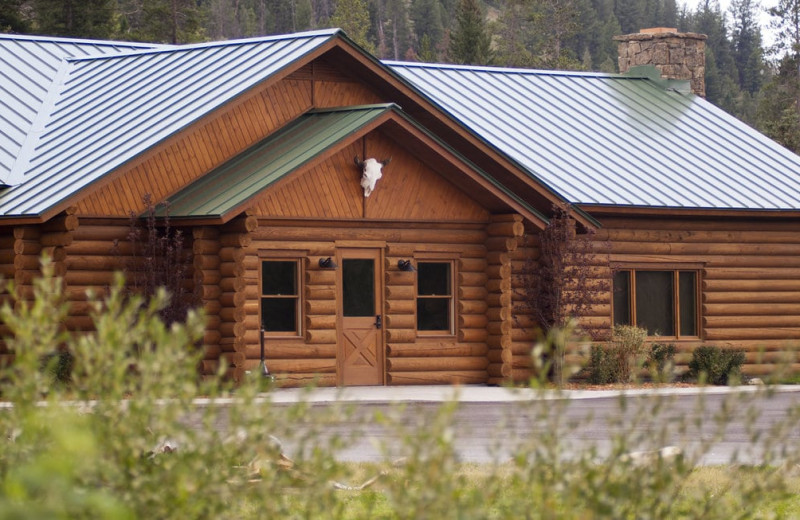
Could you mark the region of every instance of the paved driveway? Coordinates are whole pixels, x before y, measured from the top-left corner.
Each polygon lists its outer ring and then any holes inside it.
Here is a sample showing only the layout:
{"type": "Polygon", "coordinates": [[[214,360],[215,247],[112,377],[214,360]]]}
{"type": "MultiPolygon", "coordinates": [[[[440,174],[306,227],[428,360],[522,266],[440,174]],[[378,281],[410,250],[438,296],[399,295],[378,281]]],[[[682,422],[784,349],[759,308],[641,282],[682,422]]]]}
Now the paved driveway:
{"type": "MultiPolygon", "coordinates": [[[[459,388],[441,387],[319,389],[311,394],[295,390],[278,390],[271,397],[275,402],[290,403],[302,399],[314,403],[314,409],[321,411],[335,403],[350,402],[356,409],[356,416],[326,425],[327,434],[341,436],[344,446],[336,456],[347,461],[378,461],[401,456],[415,447],[404,442],[403,431],[428,432],[435,429],[437,412],[445,401],[457,399],[448,431],[460,460],[481,463],[507,459],[524,449],[535,449],[535,443],[559,443],[565,457],[595,449],[599,458],[609,453],[617,440],[623,436],[630,450],[651,450],[674,444],[696,458],[700,464],[757,463],[764,461],[767,450],[780,457],[781,450],[800,451],[800,387],[776,387],[771,393],[754,387],[697,389],[686,388],[634,391],[616,391],[548,392],[542,393],[475,386],[459,388]],[[376,414],[391,420],[375,420],[376,414]],[[769,446],[763,439],[774,440],[769,446]]],[[[290,453],[295,448],[289,444],[286,448],[290,453]]]]}

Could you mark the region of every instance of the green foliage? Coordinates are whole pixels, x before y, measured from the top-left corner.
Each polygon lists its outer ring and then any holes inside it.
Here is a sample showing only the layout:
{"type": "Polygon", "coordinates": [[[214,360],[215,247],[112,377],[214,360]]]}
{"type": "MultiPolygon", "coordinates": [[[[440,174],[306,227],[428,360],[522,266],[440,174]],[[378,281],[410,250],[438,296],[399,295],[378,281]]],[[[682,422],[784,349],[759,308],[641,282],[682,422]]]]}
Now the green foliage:
{"type": "Polygon", "coordinates": [[[630,383],[635,379],[637,369],[641,366],[641,358],[647,333],[646,329],[625,325],[616,325],[613,330],[612,338],[608,345],[595,345],[591,346],[589,363],[587,367],[590,382],[596,384],[619,383],[630,383]]]}
{"type": "Polygon", "coordinates": [[[493,54],[491,48],[491,39],[479,0],[460,0],[456,14],[456,24],[450,36],[449,58],[452,62],[461,64],[488,65],[493,61],[493,54]]]}
{"type": "Polygon", "coordinates": [[[659,383],[667,383],[671,382],[674,376],[674,371],[675,365],[674,358],[676,351],[675,344],[653,343],[650,348],[645,365],[649,372],[652,380],[659,383]]]}
{"type": "Polygon", "coordinates": [[[741,377],[741,367],[745,361],[745,353],[740,350],[722,349],[715,346],[700,346],[694,350],[689,365],[688,377],[701,382],[705,382],[715,385],[737,384],[741,377]]]}
{"type": "MultiPolygon", "coordinates": [[[[147,305],[125,297],[121,276],[104,299],[90,299],[97,331],[76,336],[63,334],[58,322],[65,312],[60,280],[52,277],[52,267],[45,262],[44,277],[35,281],[35,300],[4,303],[0,316],[16,333],[7,343],[16,355],[16,363],[2,370],[4,406],[0,411],[0,431],[8,440],[0,444],[0,518],[57,518],[334,518],[536,518],[702,518],[763,517],[777,512],[789,518],[798,514],[800,482],[788,472],[800,462],[796,448],[779,449],[799,426],[800,412],[771,428],[769,437],[753,435],[753,449],[766,457],[764,466],[751,468],[732,463],[718,471],[697,469],[697,464],[733,420],[755,418],[749,394],[734,394],[715,404],[712,419],[674,416],[668,398],[624,399],[604,410],[603,419],[613,442],[578,450],[569,441],[597,423],[574,418],[567,394],[535,388],[534,397],[509,406],[509,414],[495,425],[487,423],[481,433],[495,440],[493,464],[469,465],[458,460],[460,405],[454,401],[439,407],[417,404],[374,413],[374,407],[314,406],[304,402],[284,406],[273,402],[274,391],[262,377],[247,379],[234,390],[219,376],[200,380],[194,367],[201,357],[191,346],[202,330],[202,317],[190,312],[185,323],[164,324],[157,314],[167,295],[163,291],[147,305]],[[334,456],[346,443],[336,432],[357,435],[364,425],[379,429],[386,462],[370,465],[342,464],[334,456]],[[58,344],[75,356],[71,385],[58,384],[41,370],[40,359],[58,344]],[[703,438],[697,452],[662,448],[674,438],[703,438]],[[332,484],[356,481],[373,486],[346,490],[332,484]]],[[[569,336],[569,331],[554,329],[540,349],[549,350],[569,336]]]]}
{"type": "Polygon", "coordinates": [[[369,52],[374,52],[375,48],[373,44],[367,39],[367,35],[370,25],[369,15],[366,0],[339,0],[336,4],[336,8],[329,22],[329,27],[337,27],[343,29],[350,38],[369,52]]]}

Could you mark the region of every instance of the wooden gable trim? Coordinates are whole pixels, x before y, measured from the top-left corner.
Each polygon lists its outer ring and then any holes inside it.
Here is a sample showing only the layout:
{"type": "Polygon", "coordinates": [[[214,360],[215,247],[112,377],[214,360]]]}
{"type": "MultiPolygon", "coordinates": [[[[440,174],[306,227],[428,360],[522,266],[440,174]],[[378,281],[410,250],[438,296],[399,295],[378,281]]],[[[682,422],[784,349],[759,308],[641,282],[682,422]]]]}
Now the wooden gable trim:
{"type": "Polygon", "coordinates": [[[494,184],[471,168],[439,142],[431,138],[418,128],[402,118],[393,118],[391,123],[399,125],[402,129],[430,147],[440,156],[446,159],[450,165],[456,168],[463,174],[482,188],[504,202],[514,211],[521,215],[539,229],[544,229],[547,223],[519,202],[510,197],[494,184]]]}
{"type": "MultiPolygon", "coordinates": [[[[519,202],[508,196],[505,192],[478,173],[446,147],[410,122],[393,111],[387,111],[346,138],[313,158],[301,167],[304,171],[312,168],[368,134],[386,125],[394,126],[398,130],[422,143],[453,167],[496,199],[502,201],[507,207],[516,212],[539,229],[544,229],[547,223],[538,215],[519,202]]],[[[208,219],[187,219],[186,222],[192,221],[209,222],[216,220],[226,222],[252,206],[254,198],[259,195],[254,195],[221,216],[208,219]]],[[[270,185],[267,189],[276,189],[289,180],[293,176],[290,174],[270,185]]]]}
{"type": "MultiPolygon", "coordinates": [[[[230,115],[238,107],[255,97],[260,95],[264,90],[276,85],[300,69],[328,52],[335,47],[340,47],[342,42],[337,38],[333,38],[321,45],[301,58],[287,65],[282,69],[252,88],[233,98],[223,105],[208,113],[196,121],[135,157],[97,181],[75,193],[70,197],[54,205],[44,212],[37,221],[46,221],[68,208],[75,205],[92,193],[96,193],[126,174],[141,166],[165,150],[182,142],[208,127],[212,123],[230,115]]],[[[164,196],[169,197],[181,189],[179,188],[164,196]]],[[[306,109],[313,108],[313,93],[312,102],[306,109]]],[[[223,159],[216,166],[228,159],[223,159]]]]}
{"type": "MultiPolygon", "coordinates": [[[[424,126],[439,135],[444,128],[448,131],[443,137],[448,143],[453,136],[465,144],[465,148],[476,148],[500,167],[514,175],[514,185],[508,185],[508,179],[498,179],[516,193],[522,193],[526,190],[533,190],[539,198],[539,204],[547,205],[547,212],[554,205],[561,206],[569,202],[558,195],[545,185],[522,171],[520,166],[480,138],[465,128],[435,104],[374,58],[365,54],[353,46],[339,46],[337,50],[345,53],[373,75],[380,77],[383,81],[384,90],[388,90],[387,98],[401,106],[404,110],[415,118],[424,126]],[[398,100],[397,95],[403,97],[398,100]]],[[[577,213],[573,217],[584,226],[593,229],[598,225],[590,216],[577,213]]],[[[479,162],[477,165],[488,171],[495,169],[479,162]]],[[[382,90],[380,85],[376,85],[378,90],[382,90]]],[[[461,150],[461,145],[455,147],[461,150]]]]}
{"type": "MultiPolygon", "coordinates": [[[[90,193],[99,191],[166,148],[175,145],[209,124],[213,120],[224,117],[242,103],[299,70],[322,56],[328,56],[335,60],[348,59],[354,66],[352,76],[367,78],[363,81],[379,92],[384,92],[389,100],[398,101],[426,126],[438,134],[443,131],[448,142],[457,141],[457,149],[474,148],[486,157],[478,166],[499,173],[496,177],[510,189],[540,207],[565,204],[564,200],[544,185],[522,171],[519,166],[462,126],[429,100],[371,56],[363,52],[343,35],[338,35],[287,66],[247,92],[240,95],[150,149],[109,174],[43,213],[42,217],[45,221],[85,197],[90,193]],[[510,172],[511,179],[504,172],[510,172]]],[[[588,227],[596,227],[596,223],[587,215],[575,214],[576,220],[588,227]]],[[[312,100],[310,109],[314,102],[312,79],[312,100]]],[[[174,190],[168,197],[179,190],[174,190]]]]}

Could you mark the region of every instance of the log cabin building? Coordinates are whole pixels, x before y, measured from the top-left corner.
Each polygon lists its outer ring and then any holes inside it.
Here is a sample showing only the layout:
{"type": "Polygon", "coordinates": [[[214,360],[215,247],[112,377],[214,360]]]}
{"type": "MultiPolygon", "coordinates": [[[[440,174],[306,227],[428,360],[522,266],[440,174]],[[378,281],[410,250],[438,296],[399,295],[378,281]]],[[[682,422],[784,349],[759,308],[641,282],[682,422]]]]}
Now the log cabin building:
{"type": "Polygon", "coordinates": [[[130,212],[145,212],[144,195],[168,204],[171,223],[184,231],[193,269],[185,280],[206,312],[204,371],[228,365],[236,378],[259,368],[262,337],[267,368],[285,384],[382,385],[457,383],[494,384],[525,379],[531,375],[530,350],[538,332],[533,318],[519,311],[521,267],[538,253],[537,238],[557,205],[571,204],[578,229],[594,229],[595,276],[614,283],[583,320],[609,330],[613,323],[639,323],[656,338],[676,344],[684,357],[700,343],[748,350],[746,372],[765,373],[774,359],[800,340],[800,158],[703,100],[703,36],[660,30],[619,37],[621,74],[544,71],[377,61],[337,29],[236,41],[173,46],[0,34],[0,272],[28,296],[42,253],[49,253],[64,281],[71,311],[64,326],[75,331],[90,329],[86,290],[106,288],[133,248],[127,241],[130,212]],[[361,171],[368,157],[383,162],[382,170],[361,171]]]}

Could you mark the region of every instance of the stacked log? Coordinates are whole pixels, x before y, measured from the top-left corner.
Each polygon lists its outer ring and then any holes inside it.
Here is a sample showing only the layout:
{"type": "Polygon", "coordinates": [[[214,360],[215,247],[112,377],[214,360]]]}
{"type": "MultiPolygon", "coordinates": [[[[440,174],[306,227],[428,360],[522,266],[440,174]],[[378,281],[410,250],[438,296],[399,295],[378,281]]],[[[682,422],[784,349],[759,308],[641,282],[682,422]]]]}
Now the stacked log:
{"type": "Polygon", "coordinates": [[[398,266],[399,261],[413,258],[414,248],[412,244],[392,243],[388,244],[385,265],[386,303],[385,335],[387,344],[386,352],[387,372],[387,384],[396,384],[396,379],[400,377],[403,367],[398,358],[405,352],[413,351],[417,348],[415,284],[416,277],[414,271],[403,271],[398,266]]]}
{"type": "Polygon", "coordinates": [[[66,293],[70,308],[67,320],[67,329],[73,331],[88,331],[94,328],[90,315],[91,310],[88,300],[90,292],[100,299],[104,296],[113,282],[114,272],[119,271],[126,271],[129,267],[132,249],[129,239],[130,229],[129,223],[123,220],[109,221],[90,221],[86,218],[73,233],[72,242],[65,247],[66,257],[64,261],[66,293]]]}
{"type": "Polygon", "coordinates": [[[511,357],[513,368],[519,371],[517,381],[527,380],[533,373],[532,348],[537,339],[540,328],[537,320],[533,315],[528,299],[529,282],[525,273],[530,270],[539,257],[539,237],[536,229],[527,229],[526,234],[518,239],[518,248],[509,254],[512,267],[512,277],[511,306],[514,311],[511,350],[511,357]],[[527,375],[522,374],[523,369],[529,371],[527,375]]]}
{"type": "MultiPolygon", "coordinates": [[[[397,260],[415,258],[415,253],[422,251],[443,258],[464,258],[467,265],[463,279],[471,285],[460,289],[455,301],[472,315],[478,315],[486,294],[486,273],[478,270],[485,265],[485,229],[476,225],[459,228],[439,229],[412,227],[326,226],[308,226],[265,219],[255,233],[253,245],[248,252],[250,257],[269,256],[270,251],[297,252],[296,257],[308,259],[305,268],[305,306],[304,337],[299,339],[267,337],[266,346],[267,366],[283,384],[298,385],[314,381],[321,385],[336,385],[337,335],[336,272],[318,268],[318,259],[334,256],[337,247],[381,247],[384,252],[384,289],[385,295],[384,338],[386,342],[387,384],[486,383],[486,344],[479,337],[485,333],[485,312],[479,323],[468,319],[468,332],[462,336],[418,337],[416,329],[415,273],[398,269],[397,260]],[[469,336],[478,337],[476,341],[468,341],[469,336]]],[[[258,346],[254,344],[248,359],[256,360],[258,346]]],[[[462,268],[460,259],[455,265],[456,272],[462,268]]],[[[255,262],[248,270],[258,268],[255,262]]],[[[457,330],[463,323],[455,323],[457,330]]]]}
{"type": "Polygon", "coordinates": [[[500,384],[530,376],[529,368],[518,368],[514,367],[513,337],[512,333],[514,329],[512,300],[513,299],[511,254],[518,248],[520,238],[524,233],[524,225],[520,215],[494,215],[487,227],[487,279],[486,286],[487,292],[488,344],[488,384],[500,384]]]}
{"type": "Polygon", "coordinates": [[[219,304],[219,322],[218,326],[220,351],[225,362],[231,364],[234,379],[240,380],[248,370],[247,365],[248,330],[260,330],[258,311],[248,313],[247,301],[258,301],[258,277],[248,276],[245,262],[247,247],[252,243],[252,234],[258,227],[258,220],[251,216],[242,216],[226,224],[219,232],[219,283],[215,291],[210,284],[208,298],[216,297],[219,304]]]}
{"type": "MultiPolygon", "coordinates": [[[[14,279],[14,258],[15,260],[14,245],[16,240],[12,229],[6,229],[4,235],[0,236],[0,279],[4,285],[0,289],[0,304],[4,303],[9,300],[10,295],[7,295],[5,283],[14,279]]],[[[4,364],[11,361],[11,357],[7,349],[4,339],[9,336],[11,331],[5,323],[0,322],[0,363],[4,364]]]]}
{"type": "Polygon", "coordinates": [[[606,240],[610,245],[596,244],[598,252],[609,252],[613,263],[634,267],[651,265],[669,270],[685,268],[699,272],[700,339],[687,339],[674,342],[679,352],[676,358],[680,365],[687,363],[693,350],[700,344],[745,350],[747,359],[743,370],[750,374],[763,374],[775,369],[773,362],[780,360],[794,362],[800,341],[800,225],[796,222],[745,222],[712,220],[692,222],[691,227],[685,220],[609,219],[603,220],[603,227],[597,234],[598,240],[606,240]]]}
{"type": "Polygon", "coordinates": [[[221,277],[220,270],[220,253],[221,246],[219,229],[210,227],[197,227],[192,230],[192,254],[194,289],[196,298],[205,315],[206,322],[203,339],[204,349],[204,357],[201,368],[203,375],[209,375],[218,370],[222,351],[220,345],[221,335],[219,330],[221,310],[221,306],[219,298],[221,277]]]}

